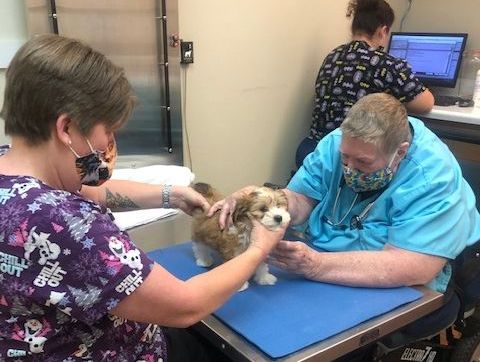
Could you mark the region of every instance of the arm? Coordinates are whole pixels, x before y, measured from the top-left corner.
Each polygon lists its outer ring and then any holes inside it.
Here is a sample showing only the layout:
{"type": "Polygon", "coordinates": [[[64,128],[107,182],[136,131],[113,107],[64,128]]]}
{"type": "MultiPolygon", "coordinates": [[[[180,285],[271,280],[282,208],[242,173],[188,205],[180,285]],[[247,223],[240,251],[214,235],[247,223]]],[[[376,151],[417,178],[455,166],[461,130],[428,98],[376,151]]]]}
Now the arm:
{"type": "Polygon", "coordinates": [[[353,286],[376,287],[391,287],[417,285],[422,285],[431,281],[441,270],[446,262],[445,258],[406,250],[387,245],[383,250],[377,251],[324,252],[318,252],[301,242],[293,242],[281,241],[271,255],[270,260],[271,264],[304,276],[309,279],[326,282],[353,286]]]}
{"type": "Polygon", "coordinates": [[[404,104],[408,112],[418,114],[422,114],[430,112],[432,110],[434,103],[434,97],[430,91],[430,90],[426,89],[415,97],[414,99],[404,104]]]}
{"type": "Polygon", "coordinates": [[[284,230],[270,231],[255,221],[252,233],[252,243],[246,251],[233,259],[207,272],[196,276],[186,281],[180,281],[156,263],[155,266],[143,283],[134,293],[124,299],[110,312],[114,315],[136,321],[159,324],[165,326],[186,327],[200,320],[215,310],[240,288],[245,281],[251,276],[257,267],[265,258],[268,253],[283,235],[284,230]]]}
{"type": "MultiPolygon", "coordinates": [[[[288,208],[291,218],[291,224],[296,225],[301,224],[306,221],[316,203],[316,201],[302,194],[286,189],[282,189],[286,196],[288,201],[288,208]]],[[[225,199],[219,201],[212,206],[208,213],[208,216],[212,216],[217,210],[221,210],[219,219],[220,227],[223,229],[227,224],[231,225],[232,223],[231,217],[236,205],[238,199],[254,191],[258,186],[249,185],[233,193],[225,199]]]]}
{"type": "MultiPolygon", "coordinates": [[[[162,193],[165,186],[122,180],[110,180],[98,187],[92,187],[86,186],[82,187],[81,194],[85,197],[90,199],[115,211],[122,211],[149,208],[161,208],[163,203],[162,193]]],[[[178,208],[189,214],[197,207],[207,210],[210,206],[206,200],[198,193],[189,187],[173,185],[170,191],[169,202],[171,208],[178,208]]]]}
{"type": "Polygon", "coordinates": [[[434,98],[432,94],[415,75],[410,65],[405,60],[397,58],[393,58],[393,65],[389,66],[389,71],[380,74],[380,79],[385,85],[384,91],[390,93],[403,103],[409,113],[414,113],[421,114],[430,112],[434,104],[434,98]],[[405,84],[408,86],[392,87],[392,84],[405,84]],[[388,79],[389,74],[393,77],[393,81],[388,79]]]}
{"type": "Polygon", "coordinates": [[[303,223],[307,220],[317,201],[310,198],[304,195],[287,189],[283,189],[283,190],[287,197],[288,203],[288,210],[290,214],[291,218],[291,225],[298,225],[303,223]]]}

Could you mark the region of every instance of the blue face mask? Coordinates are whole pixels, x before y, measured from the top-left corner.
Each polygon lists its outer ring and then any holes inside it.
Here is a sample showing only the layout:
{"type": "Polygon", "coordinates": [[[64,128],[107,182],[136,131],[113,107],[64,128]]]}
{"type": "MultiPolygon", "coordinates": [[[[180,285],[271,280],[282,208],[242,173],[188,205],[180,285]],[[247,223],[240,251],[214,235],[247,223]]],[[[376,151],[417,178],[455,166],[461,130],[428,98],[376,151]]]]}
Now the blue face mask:
{"type": "Polygon", "coordinates": [[[391,167],[396,154],[396,152],[391,159],[388,165],[381,169],[373,172],[367,173],[351,168],[347,166],[343,165],[343,171],[346,184],[356,192],[374,191],[382,188],[386,186],[392,180],[393,176],[393,171],[391,167]]]}

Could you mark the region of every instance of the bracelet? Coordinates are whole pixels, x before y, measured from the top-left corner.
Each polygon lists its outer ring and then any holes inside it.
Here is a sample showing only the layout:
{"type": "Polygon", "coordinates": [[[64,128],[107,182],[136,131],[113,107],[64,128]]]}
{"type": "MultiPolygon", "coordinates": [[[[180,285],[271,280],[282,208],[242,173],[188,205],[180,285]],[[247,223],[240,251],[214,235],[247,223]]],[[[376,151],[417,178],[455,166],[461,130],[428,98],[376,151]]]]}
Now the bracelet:
{"type": "Polygon", "coordinates": [[[167,184],[163,186],[162,197],[162,208],[163,208],[167,209],[170,208],[170,193],[172,185],[167,184]]]}

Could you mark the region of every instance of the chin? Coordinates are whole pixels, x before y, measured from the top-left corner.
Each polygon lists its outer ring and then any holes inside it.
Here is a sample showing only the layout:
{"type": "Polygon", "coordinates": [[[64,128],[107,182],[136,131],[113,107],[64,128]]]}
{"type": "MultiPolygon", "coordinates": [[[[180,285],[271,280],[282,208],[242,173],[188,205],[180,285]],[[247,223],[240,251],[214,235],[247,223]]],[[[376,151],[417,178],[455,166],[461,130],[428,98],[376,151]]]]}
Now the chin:
{"type": "MultiPolygon", "coordinates": [[[[253,225],[251,220],[256,220],[272,231],[286,226],[290,221],[287,199],[282,191],[264,187],[259,187],[236,202],[236,208],[232,215],[233,223],[228,229],[220,230],[218,219],[220,211],[216,212],[212,217],[207,217],[203,211],[197,211],[193,216],[192,231],[193,249],[197,265],[204,267],[213,266],[215,254],[219,255],[223,262],[227,261],[244,252],[250,244],[250,237],[253,225]]],[[[257,268],[253,277],[256,283],[262,285],[273,285],[277,280],[275,276],[269,272],[268,264],[262,263],[257,268]]],[[[196,183],[192,187],[200,193],[212,204],[224,198],[218,192],[209,185],[204,183],[196,183]]],[[[245,290],[249,286],[247,281],[240,290],[245,290]]]]}

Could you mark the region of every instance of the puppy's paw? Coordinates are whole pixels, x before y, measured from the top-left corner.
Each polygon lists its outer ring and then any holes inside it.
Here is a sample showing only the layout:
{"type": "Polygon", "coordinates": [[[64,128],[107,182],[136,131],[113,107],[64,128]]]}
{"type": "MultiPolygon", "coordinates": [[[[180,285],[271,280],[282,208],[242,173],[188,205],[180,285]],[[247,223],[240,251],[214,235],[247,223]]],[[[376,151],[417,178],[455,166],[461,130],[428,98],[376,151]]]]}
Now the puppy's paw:
{"type": "Polygon", "coordinates": [[[262,285],[273,285],[276,283],[277,279],[274,275],[269,273],[264,273],[266,274],[259,275],[255,275],[254,279],[257,284],[262,285]]]}
{"type": "Polygon", "coordinates": [[[212,257],[205,257],[205,256],[201,258],[196,258],[196,265],[202,267],[209,267],[213,265],[213,261],[214,262],[212,257]]]}
{"type": "Polygon", "coordinates": [[[240,288],[238,291],[240,292],[245,290],[249,287],[249,283],[247,280],[240,288]]]}

